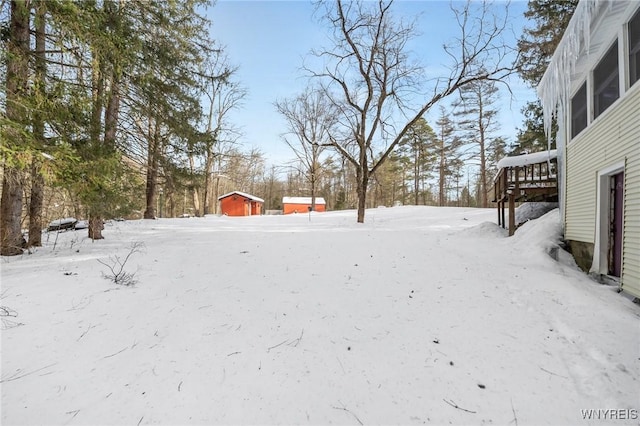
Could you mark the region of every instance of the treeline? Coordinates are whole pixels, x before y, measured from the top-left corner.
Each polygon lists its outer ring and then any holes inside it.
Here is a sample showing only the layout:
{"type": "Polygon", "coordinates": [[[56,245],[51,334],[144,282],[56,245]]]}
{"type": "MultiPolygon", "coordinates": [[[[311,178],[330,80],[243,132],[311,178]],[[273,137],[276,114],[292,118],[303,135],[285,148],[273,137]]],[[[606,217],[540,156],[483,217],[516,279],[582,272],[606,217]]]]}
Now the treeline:
{"type": "MultiPolygon", "coordinates": [[[[2,186],[1,255],[19,254],[25,246],[39,246],[43,221],[67,213],[89,220],[89,238],[101,239],[104,220],[137,212],[148,218],[156,217],[161,187],[164,201],[172,202],[186,191],[196,205],[211,200],[200,200],[199,189],[206,183],[200,164],[207,164],[213,171],[214,155],[212,146],[220,141],[232,142],[233,130],[225,121],[226,112],[241,102],[244,92],[233,79],[235,69],[228,63],[223,51],[210,37],[209,24],[202,13],[208,2],[201,0],[166,1],[162,0],[129,1],[11,0],[2,3],[1,33],[3,41],[1,77],[6,83],[2,104],[1,152],[3,164],[2,186]],[[27,226],[29,239],[23,241],[23,231],[27,226]]],[[[232,147],[224,154],[229,158],[246,158],[245,154],[232,147]]]]}
{"type": "Polygon", "coordinates": [[[230,122],[229,113],[242,105],[248,90],[236,78],[237,69],[210,34],[210,24],[203,14],[209,2],[202,0],[163,1],[71,0],[8,0],[0,3],[2,45],[0,79],[7,83],[0,95],[1,119],[2,196],[0,225],[1,255],[16,255],[28,247],[41,245],[42,230],[50,220],[68,216],[89,219],[88,237],[101,240],[104,220],[122,217],[156,218],[217,213],[217,197],[235,189],[265,198],[265,210],[280,210],[282,196],[324,196],[330,209],[358,209],[357,221],[364,222],[364,208],[404,204],[488,207],[495,163],[506,154],[546,148],[538,103],[528,104],[525,124],[511,148],[501,136],[497,121],[498,88],[516,71],[534,88],[577,1],[530,0],[526,16],[535,24],[520,37],[518,63],[512,63],[513,49],[503,42],[508,13],[496,14],[488,3],[468,2],[453,11],[463,37],[444,49],[453,62],[448,74],[424,86],[424,68],[416,65],[404,47],[416,34],[415,24],[394,17],[390,2],[327,2],[317,5],[330,34],[328,45],[310,52],[311,57],[328,59],[323,69],[304,68],[310,83],[302,94],[273,103],[290,128],[285,140],[296,157],[290,164],[270,166],[260,149],[240,146],[239,124],[230,122]],[[428,124],[423,117],[433,108],[440,108],[437,120],[428,124]]]}

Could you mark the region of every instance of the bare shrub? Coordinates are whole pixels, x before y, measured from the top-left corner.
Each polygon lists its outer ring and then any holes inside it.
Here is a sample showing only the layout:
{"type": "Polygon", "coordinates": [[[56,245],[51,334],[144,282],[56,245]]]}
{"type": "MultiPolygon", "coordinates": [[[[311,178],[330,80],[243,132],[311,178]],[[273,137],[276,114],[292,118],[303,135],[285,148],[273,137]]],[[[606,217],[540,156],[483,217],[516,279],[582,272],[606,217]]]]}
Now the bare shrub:
{"type": "Polygon", "coordinates": [[[102,274],[103,278],[107,279],[117,284],[127,286],[132,286],[138,282],[135,278],[136,272],[129,272],[125,270],[125,266],[133,254],[143,252],[145,247],[143,242],[135,242],[132,243],[126,256],[122,259],[118,255],[110,256],[106,262],[97,258],[97,261],[108,268],[109,272],[105,273],[103,270],[102,274]]]}
{"type": "Polygon", "coordinates": [[[8,319],[7,317],[17,317],[18,313],[14,310],[6,306],[0,306],[0,310],[1,330],[5,330],[22,325],[23,324],[13,320],[8,319]]]}

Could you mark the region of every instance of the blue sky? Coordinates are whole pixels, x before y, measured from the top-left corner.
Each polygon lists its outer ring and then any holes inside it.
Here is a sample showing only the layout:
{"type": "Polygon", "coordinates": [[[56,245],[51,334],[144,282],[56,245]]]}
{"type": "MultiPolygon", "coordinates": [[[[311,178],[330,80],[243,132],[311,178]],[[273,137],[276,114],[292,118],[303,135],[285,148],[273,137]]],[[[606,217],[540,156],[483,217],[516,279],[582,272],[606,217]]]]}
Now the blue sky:
{"type": "MultiPolygon", "coordinates": [[[[236,79],[249,90],[243,107],[232,114],[231,119],[244,133],[239,141],[247,148],[254,146],[259,148],[265,153],[269,164],[280,165],[293,158],[292,152],[280,136],[287,131],[285,121],[275,110],[273,104],[277,99],[290,98],[303,91],[307,81],[300,67],[311,49],[330,45],[326,39],[329,29],[321,20],[319,14],[314,15],[314,6],[308,1],[251,1],[221,0],[208,10],[208,17],[212,20],[211,36],[225,47],[231,62],[239,67],[236,79]]],[[[417,29],[421,34],[410,47],[420,60],[431,67],[445,67],[451,62],[444,53],[442,45],[458,35],[458,28],[449,1],[399,1],[392,6],[398,16],[417,17],[417,29]]],[[[505,90],[500,106],[501,136],[513,141],[522,121],[521,108],[526,102],[535,98],[535,92],[517,79],[510,82],[513,93],[513,100],[505,90]]],[[[522,0],[509,3],[509,15],[515,42],[525,24],[523,14],[527,7],[526,1],[522,0]]],[[[438,112],[436,107],[426,118],[429,123],[434,124],[438,112]]],[[[502,10],[506,4],[498,2],[502,10]]]]}

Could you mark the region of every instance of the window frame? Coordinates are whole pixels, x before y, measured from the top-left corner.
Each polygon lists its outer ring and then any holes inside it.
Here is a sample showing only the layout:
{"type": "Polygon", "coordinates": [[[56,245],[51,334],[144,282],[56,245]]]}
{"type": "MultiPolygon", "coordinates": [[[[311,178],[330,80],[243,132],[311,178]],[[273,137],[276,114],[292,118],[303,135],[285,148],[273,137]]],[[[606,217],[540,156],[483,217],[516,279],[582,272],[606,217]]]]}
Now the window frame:
{"type": "Polygon", "coordinates": [[[627,53],[626,51],[627,60],[626,67],[628,74],[629,88],[640,81],[640,7],[635,13],[629,21],[626,26],[627,53]],[[635,40],[635,45],[631,44],[634,42],[632,38],[632,29],[636,30],[637,41],[635,40]]]}
{"type": "Polygon", "coordinates": [[[593,84],[591,96],[593,104],[593,118],[594,120],[603,113],[621,97],[620,76],[620,69],[619,40],[617,36],[615,39],[597,63],[591,72],[593,84]],[[609,101],[603,96],[614,84],[616,88],[616,97],[609,101]],[[615,68],[608,69],[606,68],[615,63],[615,68]],[[612,56],[615,56],[615,61],[612,61],[612,56]]]}
{"type": "Polygon", "coordinates": [[[570,119],[571,127],[571,139],[575,138],[579,134],[588,127],[589,123],[588,104],[588,86],[587,81],[584,81],[582,85],[578,89],[571,98],[570,102],[571,108],[571,115],[570,119]],[[579,129],[576,125],[576,118],[582,118],[584,115],[584,121],[579,129]],[[577,104],[581,107],[576,108],[576,101],[579,101],[578,96],[582,96],[583,104],[577,104]],[[577,116],[578,111],[581,115],[577,116]]]}

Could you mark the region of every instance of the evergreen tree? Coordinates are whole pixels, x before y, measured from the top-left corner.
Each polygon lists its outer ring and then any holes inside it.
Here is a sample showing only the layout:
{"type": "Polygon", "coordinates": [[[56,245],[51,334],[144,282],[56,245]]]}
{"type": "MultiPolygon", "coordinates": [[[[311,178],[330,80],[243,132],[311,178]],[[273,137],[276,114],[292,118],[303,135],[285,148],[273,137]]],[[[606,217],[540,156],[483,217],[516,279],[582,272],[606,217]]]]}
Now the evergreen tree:
{"type": "MultiPolygon", "coordinates": [[[[527,103],[521,110],[524,116],[523,128],[518,130],[516,137],[516,141],[508,155],[516,155],[547,150],[547,142],[544,128],[542,106],[539,100],[536,101],[527,103]]],[[[553,136],[555,135],[556,127],[554,122],[552,129],[553,136]]],[[[551,148],[554,148],[553,143],[551,148]]],[[[554,141],[555,137],[551,139],[554,141]]]]}
{"type": "MultiPolygon", "coordinates": [[[[197,130],[201,117],[200,90],[200,69],[207,56],[214,53],[208,46],[212,44],[207,35],[207,21],[197,13],[197,8],[202,5],[202,1],[189,0],[177,3],[157,1],[147,3],[139,2],[138,26],[148,33],[140,40],[139,53],[140,58],[133,66],[131,92],[126,98],[127,107],[133,119],[131,126],[144,143],[141,148],[146,166],[146,207],[144,213],[145,218],[156,218],[159,174],[188,168],[189,153],[207,137],[197,130]],[[167,165],[172,161],[176,162],[175,167],[167,165]]],[[[193,174],[178,173],[171,181],[176,187],[184,185],[196,187],[193,174]]]]}
{"type": "Polygon", "coordinates": [[[64,0],[16,1],[1,4],[11,25],[2,25],[4,45],[0,70],[7,87],[2,121],[1,144],[4,172],[1,231],[3,254],[20,254],[22,211],[29,213],[29,245],[39,245],[42,225],[43,197],[45,189],[44,173],[55,177],[55,181],[47,181],[67,189],[77,204],[75,214],[90,218],[89,237],[101,239],[103,219],[122,215],[134,208],[139,181],[132,160],[143,151],[136,148],[136,125],[147,119],[146,124],[157,122],[168,151],[179,164],[174,169],[184,168],[186,146],[195,146],[202,136],[197,130],[200,109],[198,88],[199,68],[203,56],[212,54],[206,20],[196,13],[205,1],[166,2],[157,0],[123,2],[114,0],[75,2],[64,0]],[[150,114],[149,99],[158,100],[150,114]],[[30,168],[31,180],[24,180],[26,170],[30,168]],[[23,193],[29,193],[28,204],[21,198],[23,193]],[[30,16],[35,16],[34,28],[30,28],[30,16]],[[144,107],[148,107],[146,115],[137,115],[144,107]]]}
{"type": "Polygon", "coordinates": [[[494,137],[489,143],[487,151],[487,178],[489,182],[492,182],[497,172],[497,164],[502,158],[506,157],[510,149],[508,142],[502,137],[494,137]]]}
{"type": "MultiPolygon", "coordinates": [[[[35,65],[34,82],[33,86],[34,110],[32,114],[32,129],[37,150],[42,150],[46,147],[44,110],[46,106],[46,87],[47,83],[46,72],[46,2],[38,1],[35,7],[35,49],[34,53],[35,65]]],[[[42,226],[42,217],[44,197],[44,188],[45,184],[42,170],[43,166],[42,156],[35,152],[31,161],[31,184],[29,202],[29,229],[27,246],[32,247],[41,246],[42,226]]]]}
{"type": "MultiPolygon", "coordinates": [[[[525,28],[523,34],[518,42],[519,58],[517,65],[520,77],[533,87],[537,87],[565,30],[578,3],[578,0],[529,0],[527,10],[524,14],[525,18],[533,21],[533,27],[525,28]]],[[[527,104],[522,111],[525,116],[524,128],[519,130],[512,154],[543,150],[547,148],[546,136],[544,130],[541,105],[539,100],[527,104]]],[[[555,134],[555,127],[551,132],[555,134]]],[[[556,139],[552,135],[552,140],[556,139]]]]}
{"type": "MultiPolygon", "coordinates": [[[[420,194],[425,191],[425,183],[433,166],[435,160],[434,149],[437,137],[434,131],[424,118],[420,118],[408,130],[405,136],[400,142],[398,146],[397,153],[404,161],[409,167],[409,173],[408,178],[412,180],[413,185],[412,187],[413,201],[414,205],[419,205],[420,194]]],[[[423,204],[426,204],[426,199],[423,198],[423,204]]]]}
{"type": "Polygon", "coordinates": [[[29,135],[29,112],[27,108],[29,89],[30,23],[30,1],[10,0],[10,23],[6,40],[4,58],[6,62],[6,97],[4,107],[5,111],[1,133],[1,143],[3,167],[2,194],[0,213],[0,255],[16,255],[22,253],[23,237],[21,232],[24,184],[22,171],[25,169],[24,154],[29,151],[30,140],[29,135]]]}
{"type": "Polygon", "coordinates": [[[442,206],[446,205],[446,184],[448,176],[452,173],[452,167],[459,159],[461,155],[459,151],[462,144],[460,139],[455,134],[454,122],[449,118],[449,114],[443,106],[440,106],[440,116],[436,122],[437,142],[436,153],[437,153],[438,187],[438,205],[442,206]]]}
{"type": "Polygon", "coordinates": [[[488,207],[488,191],[489,185],[488,162],[489,139],[499,130],[499,124],[497,120],[497,110],[495,105],[498,99],[498,89],[494,81],[485,80],[471,83],[460,90],[460,99],[453,104],[457,109],[455,114],[459,119],[459,126],[465,133],[464,140],[469,156],[477,161],[479,171],[480,205],[484,208],[488,207]]]}
{"type": "MultiPolygon", "coordinates": [[[[414,157],[398,151],[391,154],[387,160],[372,176],[372,181],[370,187],[369,199],[372,200],[370,207],[387,206],[393,206],[397,202],[404,204],[407,202],[408,194],[406,181],[414,179],[408,175],[407,170],[413,170],[413,163],[414,157]]],[[[423,198],[426,194],[422,190],[423,198]]],[[[422,192],[416,192],[417,195],[422,192]]]]}

